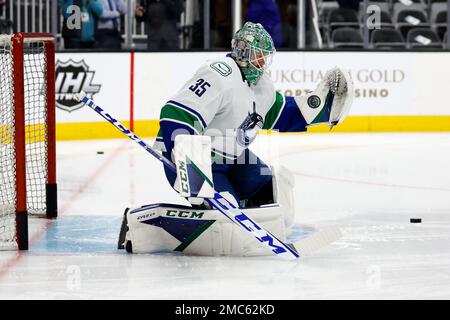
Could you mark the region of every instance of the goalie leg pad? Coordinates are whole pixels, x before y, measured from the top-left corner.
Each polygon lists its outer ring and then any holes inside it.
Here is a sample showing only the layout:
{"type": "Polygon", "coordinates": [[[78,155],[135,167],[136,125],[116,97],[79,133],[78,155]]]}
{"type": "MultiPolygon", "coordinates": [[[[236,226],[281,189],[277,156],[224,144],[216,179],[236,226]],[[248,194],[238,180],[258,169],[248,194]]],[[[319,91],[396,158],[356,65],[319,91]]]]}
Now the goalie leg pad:
{"type": "Polygon", "coordinates": [[[273,177],[273,181],[274,197],[275,203],[278,203],[283,209],[285,225],[288,230],[294,223],[296,219],[295,210],[295,198],[294,194],[295,180],[293,173],[284,166],[274,167],[272,166],[273,177]]]}
{"type": "MultiPolygon", "coordinates": [[[[127,216],[129,230],[126,236],[126,240],[132,243],[133,253],[154,253],[171,251],[180,252],[191,255],[214,256],[224,255],[229,256],[241,256],[272,255],[268,248],[262,245],[249,234],[245,232],[215,209],[201,210],[190,207],[171,205],[152,205],[128,211],[127,216]]],[[[286,234],[282,212],[278,204],[269,207],[242,209],[246,214],[285,242],[286,234]]]]}
{"type": "MultiPolygon", "coordinates": [[[[202,209],[175,205],[155,204],[127,211],[128,231],[125,240],[130,240],[134,253],[151,253],[172,251],[181,252],[192,255],[213,256],[223,255],[230,256],[247,256],[268,255],[272,254],[269,250],[215,209],[202,209]]],[[[281,240],[285,242],[288,228],[294,223],[294,200],[293,193],[294,181],[290,172],[284,167],[277,168],[271,167],[274,173],[273,188],[275,203],[258,207],[242,209],[248,216],[269,230],[281,240]]],[[[230,201],[235,199],[230,195],[225,195],[230,201]]]]}
{"type": "Polygon", "coordinates": [[[181,196],[188,198],[200,198],[200,202],[194,200],[194,204],[199,204],[203,202],[203,198],[212,198],[214,195],[214,187],[212,175],[211,146],[211,139],[209,136],[185,135],[176,135],[175,142],[174,155],[177,173],[177,178],[174,186],[181,196]]]}

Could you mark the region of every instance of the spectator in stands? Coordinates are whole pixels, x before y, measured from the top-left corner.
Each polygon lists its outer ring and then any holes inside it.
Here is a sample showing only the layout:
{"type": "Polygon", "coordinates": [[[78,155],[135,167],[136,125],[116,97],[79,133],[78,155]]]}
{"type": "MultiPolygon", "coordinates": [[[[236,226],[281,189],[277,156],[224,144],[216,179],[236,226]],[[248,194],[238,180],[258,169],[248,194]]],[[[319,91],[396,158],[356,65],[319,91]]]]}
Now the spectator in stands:
{"type": "Polygon", "coordinates": [[[211,8],[210,30],[211,44],[213,48],[220,48],[228,50],[233,36],[231,23],[232,19],[232,6],[231,1],[227,0],[216,0],[211,2],[211,8]]]}
{"type": "Polygon", "coordinates": [[[346,8],[351,9],[357,11],[359,10],[360,1],[361,2],[364,0],[337,0],[338,3],[340,8],[346,8]]]}
{"type": "Polygon", "coordinates": [[[184,8],[183,0],[140,0],[140,1],[136,8],[135,13],[136,20],[139,22],[145,22],[146,33],[148,37],[147,44],[147,48],[150,50],[166,50],[179,49],[180,47],[179,30],[178,25],[180,21],[180,16],[184,8]]]}
{"type": "Polygon", "coordinates": [[[298,33],[297,22],[297,5],[295,4],[289,3],[286,9],[286,13],[284,17],[283,26],[283,42],[285,47],[290,48],[296,48],[297,46],[298,33]]]}
{"type": "Polygon", "coordinates": [[[97,46],[98,48],[111,49],[121,49],[121,44],[122,40],[120,28],[120,16],[127,13],[127,6],[123,0],[101,0],[103,7],[103,11],[98,21],[96,34],[97,46]]]}
{"type": "Polygon", "coordinates": [[[248,5],[247,12],[245,17],[245,21],[256,23],[260,23],[267,31],[271,36],[273,40],[276,47],[283,47],[283,41],[282,24],[280,12],[277,2],[274,0],[249,0],[248,5]]]}
{"type": "Polygon", "coordinates": [[[95,45],[95,27],[98,17],[102,15],[103,7],[101,0],[60,0],[63,18],[64,18],[63,23],[62,36],[64,40],[64,47],[68,49],[89,48],[93,48],[95,45]],[[74,10],[73,6],[77,6],[80,10],[74,10]],[[82,14],[78,18],[77,14],[78,12],[82,14]],[[76,24],[81,27],[77,29],[76,24]]]}
{"type": "MultiPolygon", "coordinates": [[[[13,22],[10,20],[6,18],[0,18],[0,34],[10,34],[14,33],[13,26],[13,22]]],[[[3,11],[5,4],[6,0],[0,0],[0,16],[3,16],[3,11]]]]}

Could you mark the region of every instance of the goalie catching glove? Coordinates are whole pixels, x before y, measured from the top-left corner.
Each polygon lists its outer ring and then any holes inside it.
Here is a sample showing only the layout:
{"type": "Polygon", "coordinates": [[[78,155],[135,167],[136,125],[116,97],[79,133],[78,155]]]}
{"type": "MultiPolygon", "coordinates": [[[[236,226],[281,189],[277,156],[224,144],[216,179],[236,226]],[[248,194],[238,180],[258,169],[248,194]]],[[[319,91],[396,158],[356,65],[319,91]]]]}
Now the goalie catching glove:
{"type": "Polygon", "coordinates": [[[338,68],[334,68],[326,73],[324,78],[313,92],[305,96],[294,98],[304,118],[308,125],[312,125],[324,123],[328,124],[330,128],[342,122],[347,116],[353,101],[354,94],[353,87],[353,83],[349,73],[338,68]]]}

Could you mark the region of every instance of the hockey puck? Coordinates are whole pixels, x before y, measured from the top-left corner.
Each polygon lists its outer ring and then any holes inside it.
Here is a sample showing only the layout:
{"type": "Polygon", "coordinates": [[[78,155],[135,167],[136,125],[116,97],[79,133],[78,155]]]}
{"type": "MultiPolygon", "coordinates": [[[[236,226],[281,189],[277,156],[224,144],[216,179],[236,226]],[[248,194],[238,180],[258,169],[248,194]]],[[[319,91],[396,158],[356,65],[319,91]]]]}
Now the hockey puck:
{"type": "Polygon", "coordinates": [[[104,154],[104,152],[102,151],[97,151],[97,154],[104,154]]]}
{"type": "Polygon", "coordinates": [[[421,218],[410,218],[410,223],[421,223],[422,222],[421,218]]]}

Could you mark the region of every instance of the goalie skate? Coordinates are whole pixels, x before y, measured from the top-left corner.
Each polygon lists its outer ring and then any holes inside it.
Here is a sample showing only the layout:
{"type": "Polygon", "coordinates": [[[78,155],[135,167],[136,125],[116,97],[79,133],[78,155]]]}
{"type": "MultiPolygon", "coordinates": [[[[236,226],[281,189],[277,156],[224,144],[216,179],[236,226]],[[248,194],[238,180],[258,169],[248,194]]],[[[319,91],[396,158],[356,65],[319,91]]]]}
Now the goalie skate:
{"type": "Polygon", "coordinates": [[[124,212],[120,230],[119,235],[117,248],[120,250],[125,249],[125,246],[126,234],[129,229],[128,228],[127,214],[130,209],[131,208],[126,208],[124,212]]]}

